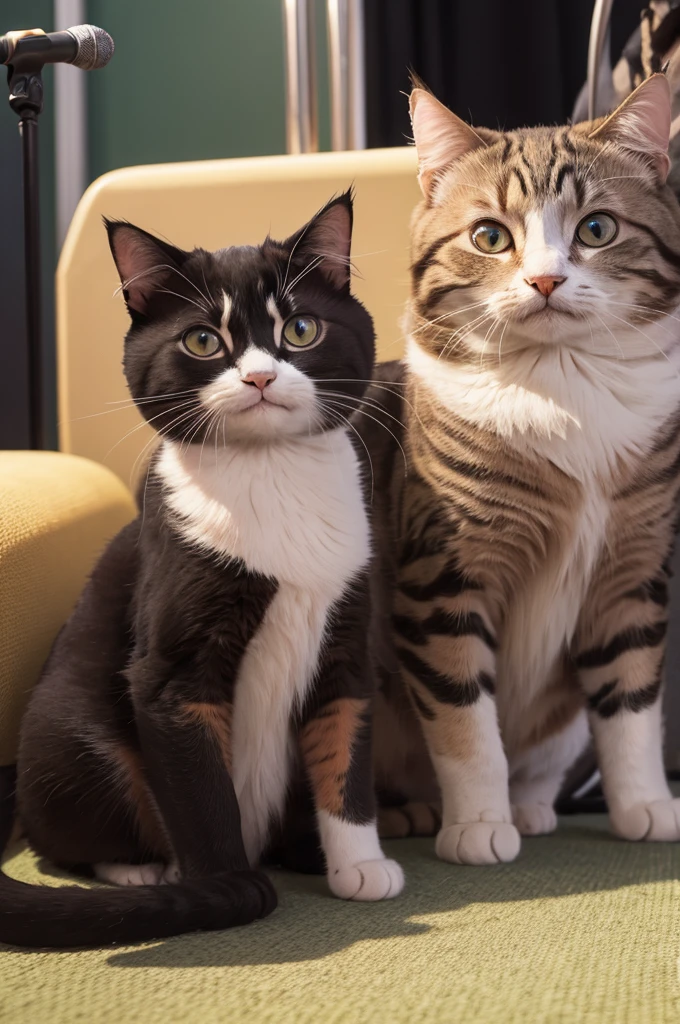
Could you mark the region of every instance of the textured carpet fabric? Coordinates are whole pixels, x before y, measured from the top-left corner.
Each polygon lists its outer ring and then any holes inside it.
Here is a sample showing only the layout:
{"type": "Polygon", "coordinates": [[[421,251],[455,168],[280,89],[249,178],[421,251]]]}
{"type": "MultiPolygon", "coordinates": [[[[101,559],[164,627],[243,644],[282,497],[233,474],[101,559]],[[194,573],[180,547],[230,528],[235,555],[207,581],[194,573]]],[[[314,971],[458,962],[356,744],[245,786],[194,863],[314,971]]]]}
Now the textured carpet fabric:
{"type": "MultiPolygon", "coordinates": [[[[609,836],[602,817],[563,820],[556,836],[527,840],[516,864],[487,868],[448,867],[434,858],[431,841],[409,840],[386,844],[407,870],[407,889],[401,898],[375,905],[342,903],[328,896],[323,879],[274,873],[282,904],[270,919],[249,927],[220,933],[191,935],[134,948],[55,953],[21,952],[0,946],[0,1021],[16,1023],[171,1024],[175,1022],[274,1024],[364,1024],[398,1022],[413,1024],[581,1024],[676,1024],[680,1019],[680,845],[623,843],[609,836]]],[[[7,859],[7,871],[18,878],[55,884],[55,873],[22,850],[7,859]]]]}

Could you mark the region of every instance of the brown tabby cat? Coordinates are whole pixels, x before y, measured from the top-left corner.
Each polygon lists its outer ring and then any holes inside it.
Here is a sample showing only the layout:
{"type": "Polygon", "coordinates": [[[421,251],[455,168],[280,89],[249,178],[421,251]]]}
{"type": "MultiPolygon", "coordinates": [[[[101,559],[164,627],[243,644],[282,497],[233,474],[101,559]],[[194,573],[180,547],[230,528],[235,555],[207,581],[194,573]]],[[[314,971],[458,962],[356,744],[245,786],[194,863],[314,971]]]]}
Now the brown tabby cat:
{"type": "Polygon", "coordinates": [[[413,218],[412,285],[406,320],[408,347],[404,367],[384,366],[371,397],[402,423],[407,475],[398,448],[371,436],[383,569],[375,581],[374,651],[383,688],[375,726],[378,785],[402,808],[383,811],[383,833],[431,832],[438,787],[444,800],[436,853],[446,860],[473,865],[513,860],[520,848],[520,835],[547,833],[557,826],[553,804],[566,771],[593,733],[614,831],[627,839],[680,840],[680,802],[669,793],[662,762],[661,699],[670,557],[675,529],[680,463],[680,209],[667,185],[670,108],[667,80],[658,73],[642,84],[610,117],[591,123],[504,133],[468,127],[421,87],[411,93],[411,110],[423,198],[413,218]]]}

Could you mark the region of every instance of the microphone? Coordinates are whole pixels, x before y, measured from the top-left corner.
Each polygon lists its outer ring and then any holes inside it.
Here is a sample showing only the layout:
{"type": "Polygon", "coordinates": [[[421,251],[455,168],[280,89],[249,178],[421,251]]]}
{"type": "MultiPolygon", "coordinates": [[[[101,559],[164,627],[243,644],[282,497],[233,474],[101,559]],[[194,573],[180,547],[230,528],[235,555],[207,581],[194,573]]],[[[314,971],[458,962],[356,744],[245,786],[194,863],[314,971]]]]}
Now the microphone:
{"type": "Polygon", "coordinates": [[[68,30],[46,33],[39,29],[12,32],[0,37],[0,64],[8,65],[21,62],[22,58],[32,58],[41,64],[54,63],[68,63],[87,71],[104,67],[112,57],[114,50],[114,42],[110,35],[102,29],[91,25],[79,25],[68,30]]]}

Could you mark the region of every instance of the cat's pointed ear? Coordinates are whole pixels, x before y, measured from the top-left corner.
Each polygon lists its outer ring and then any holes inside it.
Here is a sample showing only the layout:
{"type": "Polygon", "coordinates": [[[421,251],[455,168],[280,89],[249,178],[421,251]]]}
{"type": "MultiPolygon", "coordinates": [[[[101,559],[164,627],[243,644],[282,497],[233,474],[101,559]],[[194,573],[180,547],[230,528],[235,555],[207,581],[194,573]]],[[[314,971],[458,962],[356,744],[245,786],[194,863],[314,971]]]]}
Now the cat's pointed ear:
{"type": "Polygon", "coordinates": [[[105,218],[104,222],[108,235],[109,243],[121,282],[124,297],[130,313],[145,315],[152,296],[165,285],[186,259],[188,254],[151,234],[127,222],[109,220],[105,218]]]}
{"type": "Polygon", "coordinates": [[[669,85],[665,75],[660,73],[651,76],[643,82],[621,103],[619,107],[592,131],[588,137],[602,142],[610,141],[642,157],[651,163],[660,181],[665,182],[670,166],[668,152],[671,124],[671,97],[669,85]]]}
{"type": "Polygon", "coordinates": [[[306,225],[283,243],[284,248],[290,253],[292,261],[301,266],[301,273],[306,268],[314,265],[327,280],[331,286],[339,290],[349,289],[351,268],[350,257],[353,217],[353,201],[352,190],[350,189],[328,202],[306,225]]]}
{"type": "Polygon", "coordinates": [[[415,144],[418,156],[419,172],[418,178],[421,190],[426,199],[430,198],[438,177],[460,158],[476,149],[493,143],[500,137],[499,133],[484,129],[473,128],[454,114],[423,86],[418,83],[410,94],[409,103],[410,114],[415,144]]]}

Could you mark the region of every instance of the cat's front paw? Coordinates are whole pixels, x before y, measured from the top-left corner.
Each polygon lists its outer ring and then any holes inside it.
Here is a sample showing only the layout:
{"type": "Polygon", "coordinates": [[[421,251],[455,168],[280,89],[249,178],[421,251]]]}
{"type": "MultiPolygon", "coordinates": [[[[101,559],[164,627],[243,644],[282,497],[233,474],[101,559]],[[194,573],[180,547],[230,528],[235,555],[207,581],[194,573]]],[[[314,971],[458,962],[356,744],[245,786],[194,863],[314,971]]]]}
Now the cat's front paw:
{"type": "Polygon", "coordinates": [[[435,849],[437,854],[441,859],[458,864],[473,865],[486,865],[512,861],[517,857],[521,845],[520,834],[515,826],[507,822],[478,821],[450,825],[442,828],[437,837],[435,849]]]}
{"type": "Polygon", "coordinates": [[[521,835],[529,836],[547,834],[553,832],[557,827],[557,816],[552,806],[544,803],[535,803],[531,804],[518,804],[512,806],[513,823],[521,835]]]}
{"type": "Polygon", "coordinates": [[[400,894],[404,885],[404,877],[402,869],[396,861],[388,859],[363,861],[334,871],[328,875],[329,886],[333,894],[343,899],[359,901],[376,901],[394,897],[400,894]]]}
{"type": "Polygon", "coordinates": [[[610,820],[614,832],[622,838],[635,841],[680,841],[680,798],[677,799],[664,799],[647,803],[639,803],[627,808],[610,807],[610,820]]]}

